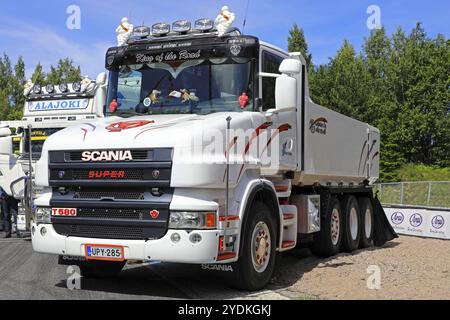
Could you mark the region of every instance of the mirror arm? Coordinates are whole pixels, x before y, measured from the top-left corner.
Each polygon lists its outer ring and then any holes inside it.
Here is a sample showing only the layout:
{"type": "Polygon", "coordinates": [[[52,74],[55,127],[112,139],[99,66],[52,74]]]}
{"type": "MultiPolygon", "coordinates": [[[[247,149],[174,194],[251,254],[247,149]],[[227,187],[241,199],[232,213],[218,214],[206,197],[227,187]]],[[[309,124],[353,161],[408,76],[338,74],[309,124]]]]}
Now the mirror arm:
{"type": "Polygon", "coordinates": [[[270,109],[265,112],[266,117],[270,117],[276,114],[278,114],[284,112],[288,112],[297,111],[297,107],[287,107],[289,108],[275,109],[270,109]]]}

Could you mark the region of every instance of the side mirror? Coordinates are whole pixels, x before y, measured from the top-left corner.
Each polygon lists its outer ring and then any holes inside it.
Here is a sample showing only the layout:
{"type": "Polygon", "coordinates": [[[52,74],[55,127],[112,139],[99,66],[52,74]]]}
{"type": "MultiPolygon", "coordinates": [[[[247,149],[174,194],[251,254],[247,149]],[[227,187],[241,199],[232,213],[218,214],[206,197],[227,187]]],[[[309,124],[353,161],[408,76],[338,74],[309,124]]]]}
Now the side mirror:
{"type": "Polygon", "coordinates": [[[283,74],[276,79],[275,96],[275,101],[276,109],[283,109],[295,107],[297,106],[297,81],[296,79],[285,74],[283,74]]]}
{"type": "Polygon", "coordinates": [[[96,79],[96,83],[98,86],[102,86],[106,84],[107,80],[107,76],[105,72],[103,72],[99,74],[98,75],[96,79]]]}
{"type": "Polygon", "coordinates": [[[260,111],[264,110],[263,109],[263,99],[261,98],[256,98],[255,101],[255,110],[260,111]]]}
{"type": "Polygon", "coordinates": [[[12,136],[2,136],[4,137],[0,137],[0,154],[3,155],[11,156],[13,153],[13,147],[12,136]]]}
{"type": "Polygon", "coordinates": [[[11,135],[12,133],[9,127],[1,127],[0,130],[0,137],[7,137],[11,135]]]}
{"type": "Polygon", "coordinates": [[[288,58],[283,60],[279,68],[279,72],[282,74],[300,74],[301,72],[302,66],[300,61],[296,59],[292,59],[288,58]]]}

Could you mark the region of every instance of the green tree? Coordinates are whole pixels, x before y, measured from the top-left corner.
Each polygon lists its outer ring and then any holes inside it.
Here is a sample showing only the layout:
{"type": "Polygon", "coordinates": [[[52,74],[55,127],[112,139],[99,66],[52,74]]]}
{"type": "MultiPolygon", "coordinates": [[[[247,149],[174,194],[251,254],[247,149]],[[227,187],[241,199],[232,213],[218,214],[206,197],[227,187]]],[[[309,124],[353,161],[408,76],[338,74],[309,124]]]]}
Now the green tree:
{"type": "Polygon", "coordinates": [[[46,77],[47,77],[44,70],[43,71],[43,67],[39,62],[36,66],[32,76],[31,79],[34,84],[45,85],[46,83],[46,77]]]}
{"type": "Polygon", "coordinates": [[[296,24],[294,24],[292,28],[291,28],[289,32],[288,43],[288,48],[289,52],[299,52],[302,54],[306,61],[308,70],[313,67],[312,66],[312,56],[309,52],[308,49],[308,45],[305,38],[303,29],[301,28],[296,24]]]}
{"type": "Polygon", "coordinates": [[[384,181],[396,180],[400,178],[399,170],[409,163],[433,166],[450,166],[450,72],[450,42],[442,34],[433,39],[428,38],[423,26],[419,23],[408,35],[400,28],[389,38],[384,28],[374,31],[365,39],[361,54],[357,54],[351,44],[346,41],[329,63],[315,67],[310,76],[310,89],[313,100],[320,104],[352,117],[369,123],[379,128],[381,132],[381,176],[384,181]]]}
{"type": "Polygon", "coordinates": [[[313,100],[339,112],[344,114],[361,120],[365,120],[366,111],[365,106],[367,101],[368,83],[368,73],[362,58],[356,54],[354,48],[346,39],[335,57],[331,59],[328,65],[323,67],[319,67],[310,78],[312,78],[311,89],[313,100]]]}
{"type": "Polygon", "coordinates": [[[0,120],[5,120],[10,110],[11,100],[11,91],[12,93],[11,80],[13,75],[10,58],[5,54],[0,59],[0,120]]]}
{"type": "Polygon", "coordinates": [[[81,75],[81,71],[80,67],[74,66],[73,60],[67,58],[64,59],[60,59],[57,66],[55,67],[52,65],[49,73],[47,77],[47,82],[53,84],[59,84],[63,82],[69,83],[79,81],[82,79],[81,75]]]}

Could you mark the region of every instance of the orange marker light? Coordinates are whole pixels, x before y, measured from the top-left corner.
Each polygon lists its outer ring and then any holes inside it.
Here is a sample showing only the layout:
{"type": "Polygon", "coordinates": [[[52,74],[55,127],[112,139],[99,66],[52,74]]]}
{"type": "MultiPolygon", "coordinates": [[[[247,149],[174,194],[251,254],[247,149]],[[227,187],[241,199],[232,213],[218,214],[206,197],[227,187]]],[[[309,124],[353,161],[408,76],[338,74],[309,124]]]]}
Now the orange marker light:
{"type": "Polygon", "coordinates": [[[216,227],[216,213],[207,213],[206,216],[205,223],[207,228],[212,228],[216,227]]]}

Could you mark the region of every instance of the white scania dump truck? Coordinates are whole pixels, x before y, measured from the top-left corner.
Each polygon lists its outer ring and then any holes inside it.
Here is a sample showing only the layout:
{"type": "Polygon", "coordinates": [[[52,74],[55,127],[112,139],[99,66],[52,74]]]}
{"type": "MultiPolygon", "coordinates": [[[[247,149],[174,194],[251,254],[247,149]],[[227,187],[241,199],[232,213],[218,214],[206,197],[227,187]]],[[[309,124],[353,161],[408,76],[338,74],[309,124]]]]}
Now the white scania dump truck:
{"type": "Polygon", "coordinates": [[[106,55],[106,67],[109,71],[106,118],[65,129],[47,138],[36,170],[36,183],[44,190],[37,200],[31,228],[34,251],[59,255],[61,264],[79,265],[83,276],[110,277],[121,271],[127,260],[149,260],[189,264],[230,265],[235,285],[248,290],[260,289],[268,283],[274,270],[276,253],[292,249],[299,245],[309,245],[316,254],[326,256],[370,246],[377,231],[373,224],[377,216],[371,184],[378,179],[380,135],[376,128],[313,103],[309,96],[305,59],[300,54],[287,52],[231,29],[220,38],[209,19],[196,21],[193,30],[187,21],[170,24],[156,24],[151,28],[137,27],[127,46],[110,48],[106,55]]]}
{"type": "Polygon", "coordinates": [[[42,86],[38,84],[28,83],[25,91],[26,101],[24,107],[23,117],[21,121],[8,121],[0,122],[0,127],[3,127],[3,134],[0,134],[0,187],[12,198],[19,200],[17,225],[20,232],[29,229],[29,220],[31,212],[31,202],[40,192],[41,188],[36,187],[32,180],[27,179],[30,175],[30,166],[34,169],[36,161],[40,158],[44,142],[51,135],[62,129],[74,124],[88,122],[103,117],[106,99],[107,75],[103,73],[94,81],[86,77],[81,82],[42,86]],[[14,130],[13,136],[10,129],[14,130]]]}

